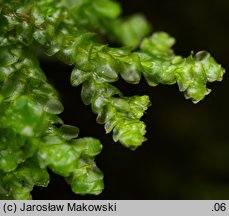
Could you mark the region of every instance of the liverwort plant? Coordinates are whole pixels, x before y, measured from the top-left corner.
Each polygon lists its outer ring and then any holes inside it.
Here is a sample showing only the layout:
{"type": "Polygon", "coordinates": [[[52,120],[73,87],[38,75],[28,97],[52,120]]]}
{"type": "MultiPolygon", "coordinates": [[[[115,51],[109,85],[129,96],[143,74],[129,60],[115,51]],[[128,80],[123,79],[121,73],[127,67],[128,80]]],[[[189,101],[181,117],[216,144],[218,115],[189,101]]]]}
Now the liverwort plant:
{"type": "Polygon", "coordinates": [[[185,98],[197,103],[210,93],[210,89],[206,88],[207,82],[221,81],[224,70],[207,51],[201,51],[186,58],[174,54],[172,47],[176,40],[164,32],[156,32],[147,38],[151,30],[150,25],[141,14],[124,19],[119,17],[121,10],[120,5],[114,1],[106,0],[0,0],[0,199],[31,199],[30,193],[34,186],[47,186],[49,182],[48,168],[55,173],[64,177],[74,193],[79,194],[99,194],[103,189],[103,175],[93,160],[102,151],[102,145],[99,140],[91,137],[85,137],[77,138],[79,131],[77,127],[65,124],[58,116],[64,109],[53,86],[49,84],[44,73],[39,66],[39,56],[44,54],[48,56],[54,56],[63,63],[74,66],[70,79],[71,85],[81,88],[81,95],[83,103],[91,106],[92,110],[97,116],[96,122],[104,125],[106,133],[112,132],[114,141],[119,142],[124,146],[133,150],[140,146],[145,141],[146,125],[140,119],[151,103],[148,95],[127,97],[112,84],[120,77],[128,83],[137,84],[143,77],[150,86],[154,87],[160,84],[177,84],[180,91],[184,93],[185,98]],[[103,38],[121,44],[123,48],[111,48],[103,38]]]}

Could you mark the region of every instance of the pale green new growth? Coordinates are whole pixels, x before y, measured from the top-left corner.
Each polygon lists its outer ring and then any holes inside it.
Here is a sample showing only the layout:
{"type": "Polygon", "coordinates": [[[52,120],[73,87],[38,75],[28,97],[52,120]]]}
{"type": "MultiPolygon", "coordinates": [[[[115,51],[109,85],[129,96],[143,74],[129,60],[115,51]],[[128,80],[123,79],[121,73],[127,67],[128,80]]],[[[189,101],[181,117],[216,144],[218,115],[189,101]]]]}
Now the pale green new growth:
{"type": "Polygon", "coordinates": [[[175,56],[170,48],[174,44],[175,40],[165,33],[156,33],[151,37],[143,40],[141,44],[141,50],[144,52],[139,52],[139,54],[143,68],[145,78],[149,85],[154,86],[158,85],[159,83],[164,84],[173,84],[177,82],[180,91],[184,92],[185,98],[187,99],[191,98],[195,104],[197,103],[210,93],[210,89],[206,88],[207,82],[221,81],[224,73],[225,72],[223,68],[215,62],[208,52],[204,51],[200,51],[194,57],[192,53],[188,58],[183,58],[180,56],[175,56]]]}
{"type": "Polygon", "coordinates": [[[120,77],[130,84],[137,84],[144,77],[149,85],[154,87],[159,84],[173,84],[177,83],[180,91],[184,92],[185,98],[190,99],[196,104],[211,92],[207,87],[207,82],[221,81],[225,70],[206,51],[202,51],[185,58],[175,55],[171,48],[176,41],[166,33],[158,32],[146,38],[152,28],[142,15],[138,15],[123,19],[119,17],[121,10],[120,5],[113,1],[107,0],[61,0],[13,1],[1,0],[0,5],[0,149],[0,199],[31,199],[30,193],[34,186],[47,186],[49,182],[48,168],[54,172],[64,177],[71,186],[73,191],[78,194],[100,194],[103,188],[103,174],[96,166],[94,158],[102,149],[102,145],[97,139],[88,137],[82,138],[77,138],[79,131],[77,127],[65,124],[58,116],[64,109],[55,90],[47,81],[45,75],[39,65],[38,59],[41,52],[57,58],[68,65],[74,65],[70,80],[72,85],[76,87],[81,85],[81,95],[84,105],[91,105],[92,111],[97,114],[97,122],[104,125],[106,133],[113,132],[113,141],[118,141],[124,146],[134,150],[145,141],[146,125],[140,119],[150,105],[149,95],[127,97],[110,83],[117,81],[120,77]],[[127,48],[112,48],[102,42],[100,36],[123,45],[127,48]]]}

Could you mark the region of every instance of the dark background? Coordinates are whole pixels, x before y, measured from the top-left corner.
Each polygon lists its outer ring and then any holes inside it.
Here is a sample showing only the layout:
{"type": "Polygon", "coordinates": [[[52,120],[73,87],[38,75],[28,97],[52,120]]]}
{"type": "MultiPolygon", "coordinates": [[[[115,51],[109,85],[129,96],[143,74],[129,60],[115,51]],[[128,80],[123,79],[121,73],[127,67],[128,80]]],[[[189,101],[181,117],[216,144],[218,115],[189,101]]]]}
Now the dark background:
{"type": "MultiPolygon", "coordinates": [[[[229,199],[229,139],[228,135],[229,81],[228,74],[225,74],[223,82],[215,83],[208,85],[213,91],[205,100],[195,105],[190,101],[184,99],[183,94],[178,91],[177,85],[169,86],[159,86],[155,88],[148,87],[143,79],[139,85],[130,85],[121,80],[115,84],[126,96],[150,94],[152,105],[142,119],[147,124],[147,135],[148,141],[144,143],[142,147],[133,152],[112,141],[111,134],[106,135],[102,125],[98,125],[95,121],[96,117],[89,106],[84,106],[80,98],[80,88],[71,88],[69,80],[71,68],[52,61],[44,61],[40,64],[50,80],[60,93],[65,109],[61,116],[66,124],[72,124],[80,127],[80,136],[93,136],[100,139],[104,146],[101,154],[96,157],[97,164],[104,174],[105,188],[104,192],[98,196],[81,196],[73,194],[70,188],[61,177],[51,174],[51,181],[48,188],[35,188],[33,192],[33,199],[229,199]]],[[[228,71],[229,65],[229,41],[229,20],[228,16],[229,4],[227,0],[208,1],[204,0],[181,1],[175,0],[150,0],[127,0],[121,1],[124,16],[139,13],[144,14],[153,25],[154,31],[165,31],[176,38],[177,42],[174,49],[177,54],[188,56],[191,51],[208,50],[228,71]]]]}

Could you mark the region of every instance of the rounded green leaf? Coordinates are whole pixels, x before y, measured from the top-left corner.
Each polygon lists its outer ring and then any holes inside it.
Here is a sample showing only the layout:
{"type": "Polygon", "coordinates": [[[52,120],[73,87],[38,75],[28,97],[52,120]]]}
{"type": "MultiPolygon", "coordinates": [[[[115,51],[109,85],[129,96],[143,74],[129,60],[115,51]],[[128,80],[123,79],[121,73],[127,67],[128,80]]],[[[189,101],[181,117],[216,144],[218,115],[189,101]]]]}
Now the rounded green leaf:
{"type": "Polygon", "coordinates": [[[71,178],[71,187],[73,192],[77,194],[90,194],[97,195],[101,193],[104,188],[103,178],[103,174],[102,173],[96,166],[92,165],[93,166],[87,165],[89,166],[85,166],[78,170],[76,170],[71,178]]]}
{"type": "Polygon", "coordinates": [[[95,10],[95,11],[104,16],[110,18],[114,18],[120,15],[121,11],[121,8],[118,3],[110,0],[93,0],[92,3],[93,7],[95,10]]]}
{"type": "Polygon", "coordinates": [[[8,148],[8,149],[0,151],[0,169],[4,171],[5,172],[9,172],[15,170],[17,167],[17,165],[25,160],[23,151],[18,149],[14,149],[8,148]],[[13,158],[12,156],[13,154],[13,158]]]}
{"type": "Polygon", "coordinates": [[[65,176],[69,176],[72,171],[77,168],[79,154],[75,151],[73,147],[66,144],[56,144],[54,145],[47,145],[49,146],[42,145],[39,149],[38,153],[37,154],[40,166],[43,168],[47,166],[49,166],[52,171],[60,175],[65,176]]]}
{"type": "Polygon", "coordinates": [[[43,169],[38,166],[35,161],[27,161],[27,163],[23,164],[15,173],[18,179],[31,186],[32,188],[35,184],[37,186],[41,186],[45,187],[48,185],[49,181],[49,175],[46,169],[43,169]]]}
{"type": "Polygon", "coordinates": [[[71,78],[70,79],[72,86],[76,87],[77,86],[84,82],[86,80],[91,76],[91,73],[82,71],[76,68],[74,68],[71,74],[71,78]]]}
{"type": "Polygon", "coordinates": [[[65,125],[62,125],[59,129],[60,132],[62,136],[65,140],[70,140],[77,137],[79,133],[79,128],[74,126],[63,124],[65,125]]]}
{"type": "Polygon", "coordinates": [[[53,99],[55,98],[48,100],[46,103],[44,108],[46,112],[50,113],[51,114],[59,114],[63,112],[64,108],[60,101],[57,99],[53,99]]]}
{"type": "Polygon", "coordinates": [[[97,155],[101,152],[102,148],[102,145],[99,140],[91,137],[85,137],[83,138],[79,138],[75,140],[73,142],[75,150],[81,155],[85,155],[88,156],[93,157],[97,155]]]}
{"type": "Polygon", "coordinates": [[[113,138],[115,142],[119,141],[121,144],[125,146],[130,148],[130,149],[134,150],[143,143],[146,139],[144,136],[146,132],[145,127],[146,127],[144,123],[145,122],[138,121],[140,122],[134,121],[129,121],[125,122],[121,122],[117,125],[115,127],[113,133],[113,138]]]}

